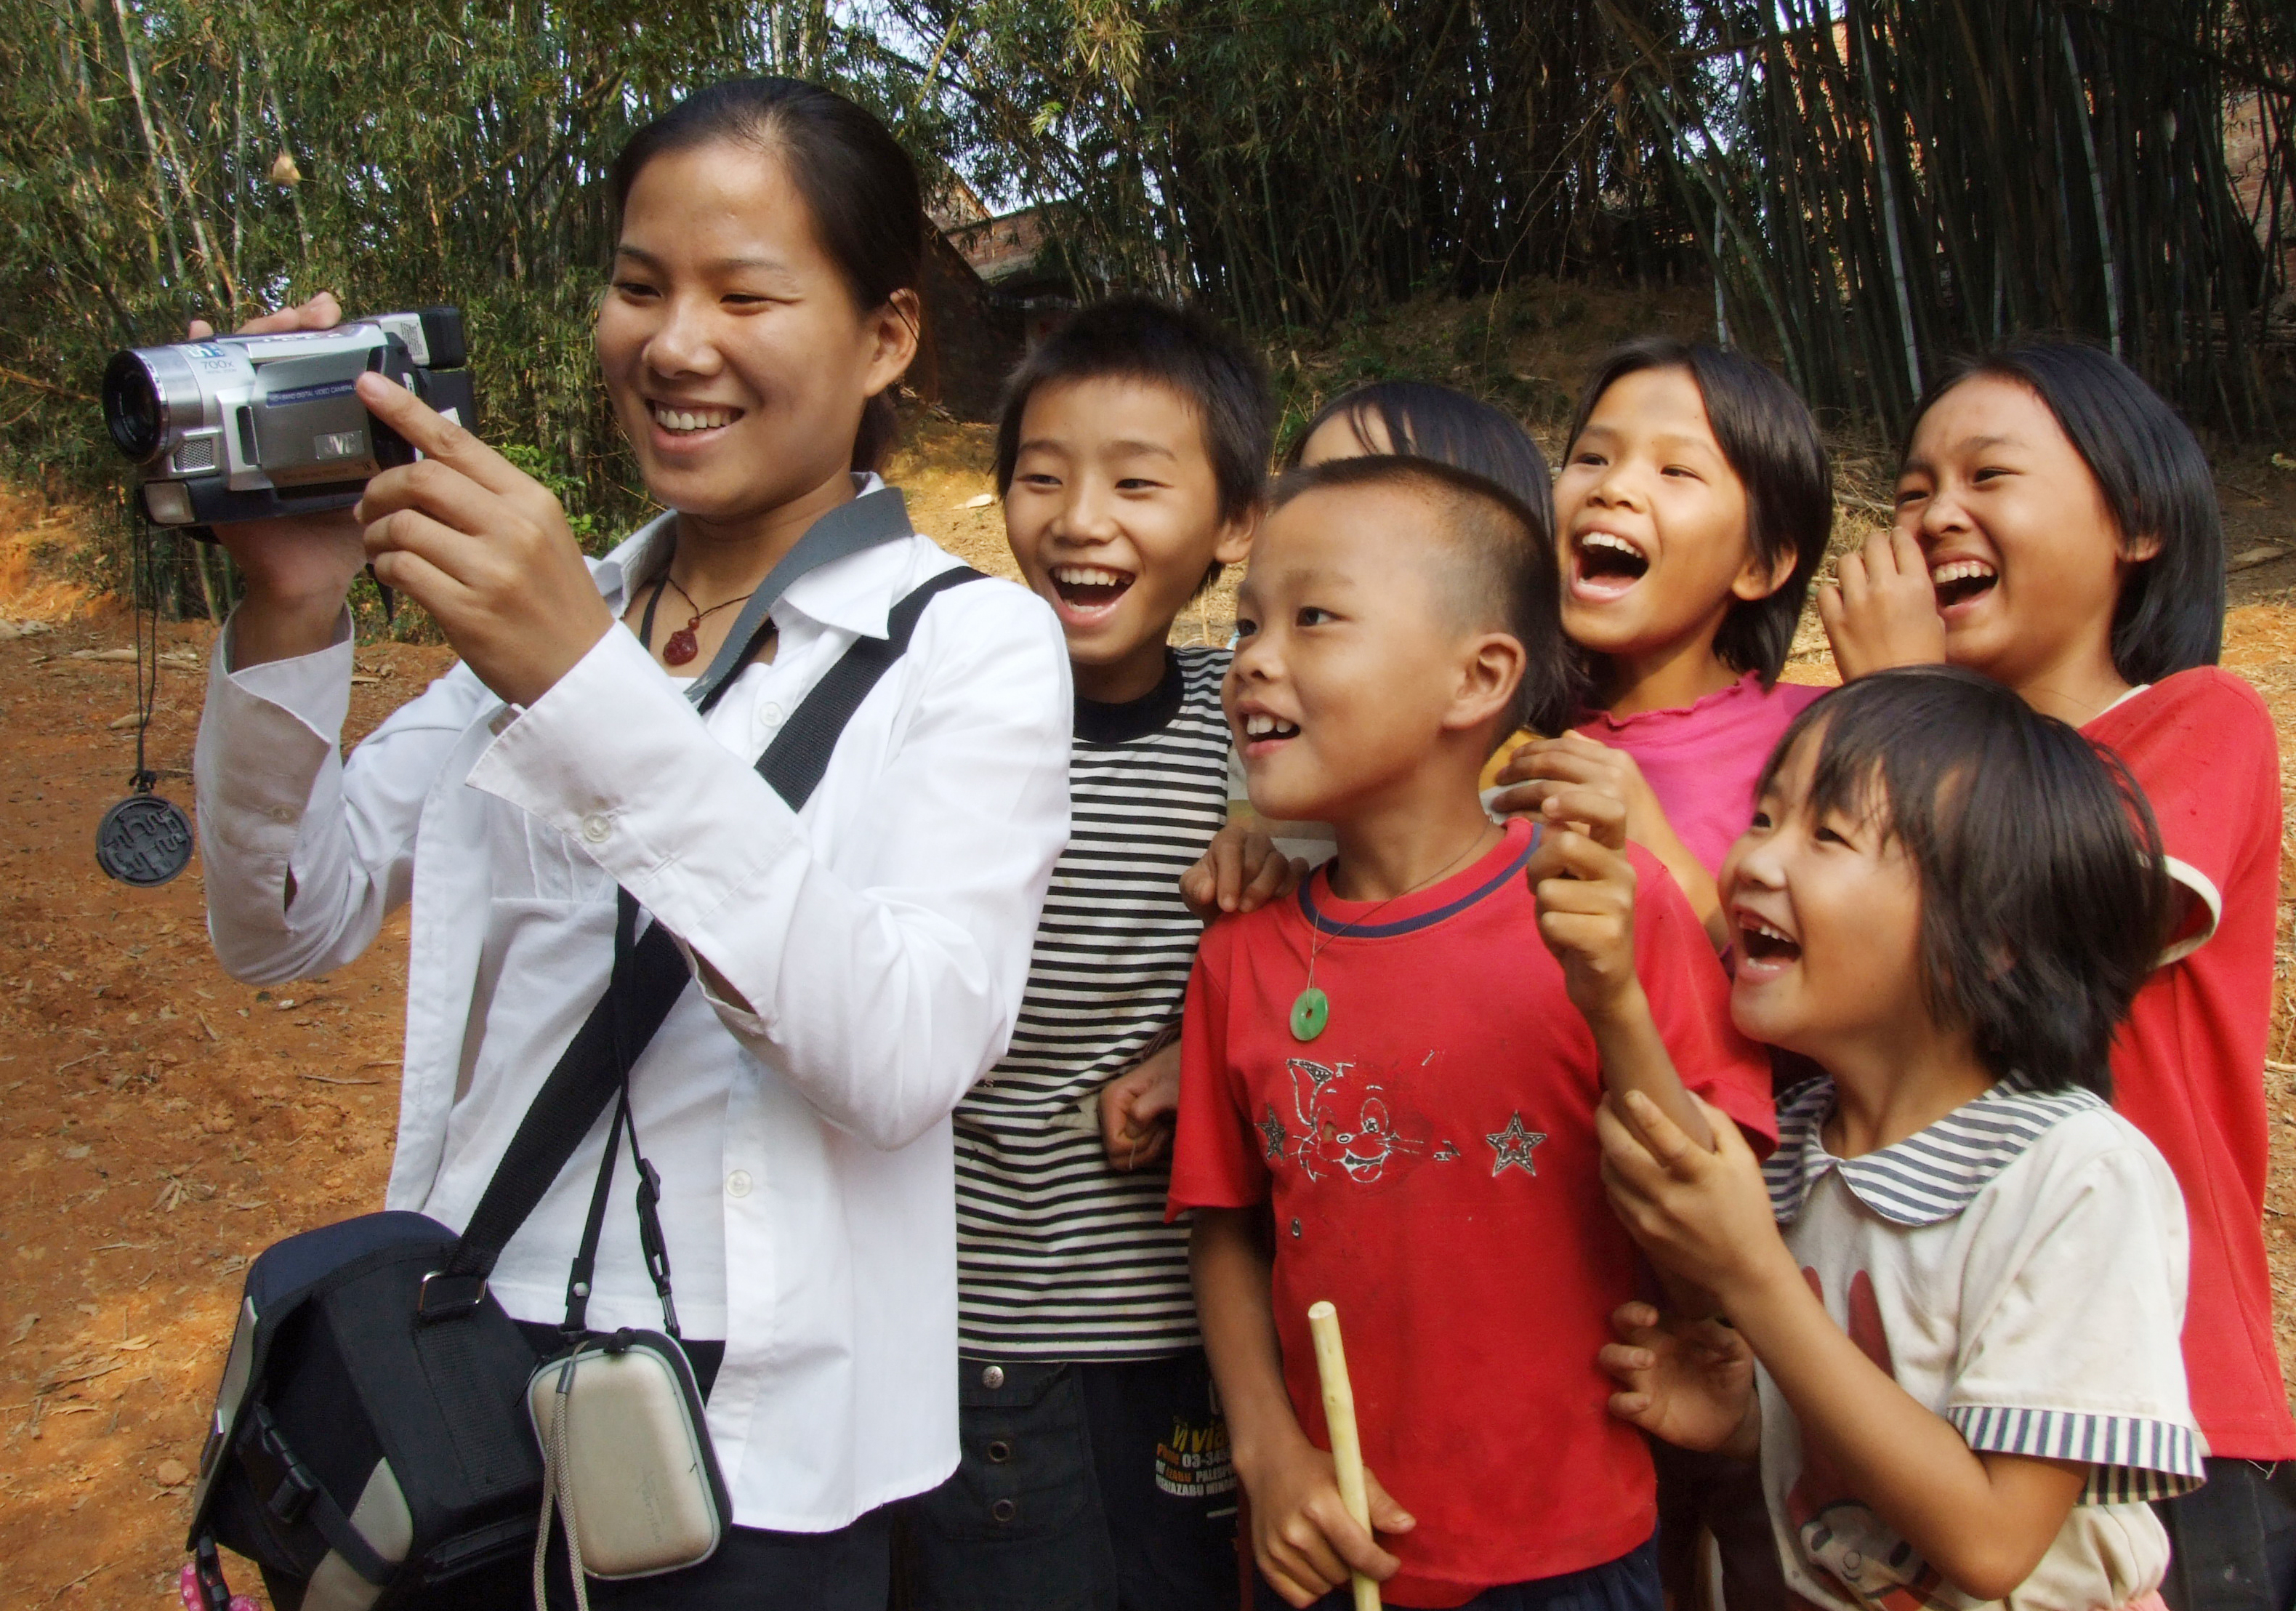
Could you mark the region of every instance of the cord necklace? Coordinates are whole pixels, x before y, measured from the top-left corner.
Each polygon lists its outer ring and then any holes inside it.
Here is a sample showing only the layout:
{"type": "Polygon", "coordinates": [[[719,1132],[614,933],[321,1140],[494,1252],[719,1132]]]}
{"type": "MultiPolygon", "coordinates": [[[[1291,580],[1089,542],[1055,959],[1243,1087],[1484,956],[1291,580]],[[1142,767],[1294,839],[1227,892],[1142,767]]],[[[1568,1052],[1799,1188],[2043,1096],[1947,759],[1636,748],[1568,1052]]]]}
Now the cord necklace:
{"type": "Polygon", "coordinates": [[[756,589],[704,610],[701,608],[687,591],[665,571],[656,588],[647,613],[650,625],[653,604],[658,604],[664,587],[676,589],[693,612],[685,626],[672,632],[663,645],[661,653],[663,662],[672,666],[683,665],[693,660],[698,653],[697,629],[707,616],[746,602],[756,589]]]}
{"type": "Polygon", "coordinates": [[[1471,840],[1468,845],[1434,874],[1387,898],[1360,917],[1325,930],[1311,902],[1302,901],[1315,938],[1311,941],[1306,986],[1293,1002],[1290,1017],[1290,1029],[1294,1040],[1307,1043],[1319,1037],[1330,1021],[1329,996],[1315,983],[1316,958],[1332,939],[1360,931],[1393,902],[1439,883],[1463,863],[1482,843],[1488,824],[1471,840]]]}

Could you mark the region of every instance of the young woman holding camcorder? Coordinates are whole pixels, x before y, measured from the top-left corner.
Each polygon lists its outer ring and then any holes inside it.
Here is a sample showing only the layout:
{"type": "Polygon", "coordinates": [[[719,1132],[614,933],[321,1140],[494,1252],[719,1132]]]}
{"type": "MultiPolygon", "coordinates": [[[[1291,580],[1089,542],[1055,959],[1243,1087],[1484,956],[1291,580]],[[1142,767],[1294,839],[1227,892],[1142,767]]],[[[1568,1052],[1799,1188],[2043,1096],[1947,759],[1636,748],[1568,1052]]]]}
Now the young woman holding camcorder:
{"type": "MultiPolygon", "coordinates": [[[[957,1459],[950,1109],[1007,1042],[1048,873],[1066,837],[1070,699],[1063,641],[1049,610],[1020,588],[973,577],[909,523],[873,472],[891,440],[890,394],[917,349],[924,223],[914,168],[873,118],[829,92],[789,80],[746,80],[703,90],[636,136],[611,173],[622,231],[595,337],[604,380],[652,496],[668,510],[600,562],[585,561],[553,496],[481,441],[375,374],[359,379],[359,400],[425,457],[374,477],[350,515],[220,528],[248,588],[216,652],[195,766],[212,937],[234,975],[268,982],[324,972],[358,955],[396,904],[413,901],[407,1042],[390,1204],[470,1233],[515,1134],[530,1165],[533,1110],[555,1102],[569,1065],[606,1046],[612,1091],[488,1267],[467,1247],[422,1276],[418,1328],[496,1303],[546,1358],[564,1328],[668,1328],[656,1226],[731,1514],[714,1554],[669,1574],[587,1584],[599,1604],[883,1607],[890,1502],[941,1481],[957,1459]],[[353,660],[345,592],[369,562],[378,579],[428,608],[463,662],[345,758],[338,746],[353,660]],[[619,993],[668,970],[652,1039],[635,994],[605,999],[620,958],[619,993]],[[631,1146],[660,1179],[643,1237],[631,1146]],[[611,1135],[620,1173],[600,1184],[611,1135]]],[[[327,1541],[371,1585],[374,1478],[340,1500],[359,1539],[327,1541]]],[[[324,294],[258,327],[320,329],[341,315],[324,294]]],[[[324,1561],[301,1603],[368,1604],[326,1595],[324,1561]]]]}

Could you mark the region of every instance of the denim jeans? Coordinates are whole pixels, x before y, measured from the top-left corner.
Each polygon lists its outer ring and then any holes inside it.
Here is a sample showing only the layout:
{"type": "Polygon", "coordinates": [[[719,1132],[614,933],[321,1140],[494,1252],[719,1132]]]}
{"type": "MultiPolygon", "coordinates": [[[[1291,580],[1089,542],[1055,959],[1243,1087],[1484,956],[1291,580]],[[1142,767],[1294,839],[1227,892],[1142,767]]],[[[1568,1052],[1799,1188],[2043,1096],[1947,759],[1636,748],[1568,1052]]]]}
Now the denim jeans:
{"type": "Polygon", "coordinates": [[[1145,1361],[1065,1363],[972,1358],[959,1360],[961,1466],[946,1484],[898,1507],[897,1603],[909,1611],[1229,1611],[1237,1605],[1236,1492],[1223,1418],[1216,1411],[1205,1356],[1195,1352],[1145,1361]]]}
{"type": "MultiPolygon", "coordinates": [[[[1657,1547],[1655,1538],[1618,1559],[1574,1573],[1486,1589],[1461,1607],[1458,1611],[1661,1611],[1662,1600],[1657,1547]]],[[[1313,1611],[1352,1611],[1352,1590],[1344,1585],[1313,1603],[1313,1611]]],[[[1288,1606],[1262,1578],[1257,1584],[1257,1611],[1291,1611],[1288,1606]]]]}
{"type": "Polygon", "coordinates": [[[2161,1593],[2173,1611],[2288,1611],[2296,1601],[2296,1461],[2268,1466],[2237,1459],[2209,1459],[2206,1485],[2194,1492],[2154,1506],[2168,1532],[2173,1554],[2161,1593]]]}

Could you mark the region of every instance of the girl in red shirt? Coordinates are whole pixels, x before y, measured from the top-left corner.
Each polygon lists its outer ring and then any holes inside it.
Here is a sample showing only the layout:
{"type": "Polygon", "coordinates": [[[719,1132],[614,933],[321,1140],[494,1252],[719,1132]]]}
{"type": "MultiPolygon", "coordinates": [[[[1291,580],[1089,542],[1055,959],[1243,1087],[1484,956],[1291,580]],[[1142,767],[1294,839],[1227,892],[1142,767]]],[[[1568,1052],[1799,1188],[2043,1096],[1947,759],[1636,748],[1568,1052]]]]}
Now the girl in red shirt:
{"type": "Polygon", "coordinates": [[[2032,341],[1956,366],[1923,401],[1906,442],[1892,532],[1845,560],[1818,601],[1844,680],[1885,666],[1943,660],[1988,674],[2120,755],[2152,801],[2183,900],[2178,924],[2120,1035],[2112,1061],[2117,1105],[2167,1156],[2185,1196],[2192,1237],[2191,1286],[2184,1336],[2193,1408],[2210,1447],[2206,1488],[2161,1506],[2177,1557],[2162,1593],[2175,1611],[2287,1607],[2296,1596],[2296,1473],[2275,1466],[2296,1455],[2296,1437],[2274,1344],[2270,1279],[2261,1232],[2269,1137],[2262,1077],[2271,1014],[2282,812],[2276,734],[2261,700],[2245,682],[2217,669],[2226,585],[2220,519],[2208,463],[2187,426],[2134,373],[2103,351],[2064,341],[2032,341]]]}

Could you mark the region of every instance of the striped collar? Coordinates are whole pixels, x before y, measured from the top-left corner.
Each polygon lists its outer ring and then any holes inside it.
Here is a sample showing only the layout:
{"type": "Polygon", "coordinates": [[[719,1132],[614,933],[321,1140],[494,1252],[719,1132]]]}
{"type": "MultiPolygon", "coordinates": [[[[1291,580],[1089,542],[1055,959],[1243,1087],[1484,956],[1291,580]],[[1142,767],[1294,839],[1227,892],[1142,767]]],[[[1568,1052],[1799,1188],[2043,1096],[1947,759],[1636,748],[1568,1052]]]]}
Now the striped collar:
{"type": "Polygon", "coordinates": [[[1883,1149],[1847,1160],[1827,1152],[1821,1130],[1835,1108],[1833,1080],[1820,1075],[1785,1092],[1777,1109],[1779,1143],[1763,1167],[1775,1216],[1782,1225],[1797,1220],[1811,1192],[1831,1170],[1859,1202],[1882,1218],[1905,1227],[1939,1223],[1962,1212],[1980,1192],[2055,1124],[2079,1113],[2109,1107],[2102,1098],[2082,1088],[2043,1093],[2014,1075],[1913,1136],[1883,1149]]]}

